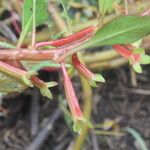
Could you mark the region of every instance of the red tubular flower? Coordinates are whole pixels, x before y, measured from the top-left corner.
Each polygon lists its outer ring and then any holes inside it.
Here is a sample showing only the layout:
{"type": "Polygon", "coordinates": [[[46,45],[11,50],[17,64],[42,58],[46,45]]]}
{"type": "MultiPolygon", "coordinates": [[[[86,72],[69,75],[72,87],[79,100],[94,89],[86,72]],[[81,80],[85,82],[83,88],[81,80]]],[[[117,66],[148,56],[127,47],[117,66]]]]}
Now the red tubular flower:
{"type": "Polygon", "coordinates": [[[74,53],[72,56],[72,63],[74,67],[83,77],[89,81],[90,81],[91,84],[95,86],[97,84],[94,82],[105,82],[105,79],[101,76],[103,75],[97,74],[95,74],[90,71],[85,65],[81,63],[77,55],[77,53],[74,53]]]}
{"type": "Polygon", "coordinates": [[[122,56],[125,58],[129,59],[131,63],[131,64],[135,64],[139,62],[140,60],[140,54],[135,54],[131,51],[129,50],[125,47],[121,45],[113,45],[112,47],[122,56]]]}
{"type": "Polygon", "coordinates": [[[62,68],[64,79],[64,85],[65,91],[69,105],[71,112],[73,116],[73,118],[78,119],[84,118],[83,117],[83,115],[81,110],[76,96],[74,90],[70,79],[68,75],[65,67],[63,63],[62,64],[62,68]]]}
{"type": "Polygon", "coordinates": [[[123,45],[113,45],[113,47],[119,54],[125,58],[129,59],[130,62],[132,66],[135,71],[135,72],[140,73],[142,73],[142,68],[140,64],[149,64],[150,62],[150,57],[144,54],[143,53],[143,48],[141,51],[141,48],[139,52],[139,50],[134,48],[135,47],[131,48],[133,47],[129,45],[121,46],[123,45]],[[130,49],[132,50],[129,50],[130,49]]]}
{"type": "Polygon", "coordinates": [[[79,105],[77,98],[75,94],[74,89],[72,85],[71,81],[67,73],[66,69],[64,65],[64,63],[62,63],[62,70],[64,79],[64,83],[65,93],[68,101],[69,107],[71,111],[73,117],[74,125],[73,127],[76,132],[80,132],[82,125],[82,123],[85,123],[91,127],[91,126],[88,122],[84,117],[79,105]]]}
{"type": "Polygon", "coordinates": [[[96,26],[89,26],[91,27],[87,27],[87,28],[80,31],[74,34],[67,37],[52,41],[42,42],[36,44],[35,46],[36,48],[46,46],[54,46],[58,47],[66,45],[74,42],[81,39],[87,35],[91,34],[96,30],[96,26]]]}

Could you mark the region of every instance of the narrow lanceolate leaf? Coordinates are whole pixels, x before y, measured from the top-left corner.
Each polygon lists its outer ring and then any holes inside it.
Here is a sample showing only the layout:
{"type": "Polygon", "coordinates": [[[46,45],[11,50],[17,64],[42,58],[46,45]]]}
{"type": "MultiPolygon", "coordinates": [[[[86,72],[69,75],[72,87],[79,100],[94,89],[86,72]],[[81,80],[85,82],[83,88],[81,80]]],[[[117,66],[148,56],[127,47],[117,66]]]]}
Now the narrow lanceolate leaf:
{"type": "MultiPolygon", "coordinates": [[[[23,7],[22,25],[22,30],[18,43],[19,47],[20,46],[22,42],[29,31],[30,32],[32,30],[33,22],[33,0],[24,0],[23,7]]],[[[36,19],[35,17],[36,22],[35,25],[37,26],[43,23],[48,20],[47,4],[47,0],[36,0],[35,10],[36,12],[36,19]]]]}
{"type": "Polygon", "coordinates": [[[84,43],[81,47],[83,49],[88,47],[99,46],[108,45],[123,44],[132,43],[140,39],[149,34],[150,34],[150,16],[139,17],[137,16],[122,16],[116,18],[110,22],[106,24],[100,29],[97,32],[94,37],[90,39],[90,41],[84,43]]]}
{"type": "MultiPolygon", "coordinates": [[[[24,29],[28,23],[29,22],[30,22],[30,25],[28,25],[28,31],[31,31],[32,29],[32,24],[33,22],[29,20],[32,20],[33,18],[33,0],[25,0],[23,4],[23,16],[22,25],[22,29],[24,29]]],[[[36,26],[37,26],[46,21],[47,21],[48,17],[47,4],[47,0],[36,0],[36,6],[35,4],[36,14],[36,26]]]]}

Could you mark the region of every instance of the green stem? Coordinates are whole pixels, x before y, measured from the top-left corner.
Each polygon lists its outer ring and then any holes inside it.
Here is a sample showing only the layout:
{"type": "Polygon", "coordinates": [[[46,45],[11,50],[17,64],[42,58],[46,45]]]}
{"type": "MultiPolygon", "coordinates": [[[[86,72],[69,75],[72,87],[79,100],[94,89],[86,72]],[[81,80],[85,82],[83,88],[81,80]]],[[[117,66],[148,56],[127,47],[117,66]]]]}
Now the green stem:
{"type": "MultiPolygon", "coordinates": [[[[90,120],[91,116],[92,108],[92,91],[91,87],[88,82],[89,81],[85,80],[82,76],[81,79],[81,80],[83,91],[83,98],[84,106],[83,111],[84,115],[87,120],[90,120]]],[[[77,137],[73,147],[73,150],[81,150],[83,146],[89,131],[89,128],[85,123],[82,128],[82,131],[81,132],[77,137]]]]}

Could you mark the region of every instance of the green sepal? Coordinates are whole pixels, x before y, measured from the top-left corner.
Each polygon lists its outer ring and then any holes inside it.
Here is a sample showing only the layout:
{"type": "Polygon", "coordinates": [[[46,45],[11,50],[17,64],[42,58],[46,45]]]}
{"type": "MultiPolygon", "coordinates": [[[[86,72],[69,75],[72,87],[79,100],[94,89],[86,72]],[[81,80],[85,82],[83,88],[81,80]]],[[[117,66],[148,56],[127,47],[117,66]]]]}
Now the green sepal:
{"type": "Polygon", "coordinates": [[[54,87],[54,86],[58,85],[58,83],[54,81],[50,82],[47,82],[46,84],[48,88],[54,87]]]}
{"type": "Polygon", "coordinates": [[[133,50],[133,54],[145,54],[145,50],[144,49],[140,47],[141,48],[137,48],[133,50]]]}
{"type": "Polygon", "coordinates": [[[54,98],[53,97],[51,91],[47,88],[53,87],[57,85],[57,82],[53,81],[51,82],[47,82],[45,86],[40,88],[41,94],[44,96],[48,97],[50,99],[54,98]]]}
{"type": "Polygon", "coordinates": [[[93,78],[91,79],[97,82],[100,82],[104,83],[105,81],[104,77],[100,74],[95,74],[93,78]]]}
{"type": "Polygon", "coordinates": [[[75,122],[74,120],[73,127],[73,131],[79,133],[81,132],[83,124],[80,120],[76,120],[75,122]]]}
{"type": "Polygon", "coordinates": [[[105,81],[104,77],[100,74],[93,74],[95,75],[91,78],[93,79],[89,81],[89,82],[92,87],[96,87],[99,86],[95,83],[98,82],[104,83],[105,81]]]}
{"type": "Polygon", "coordinates": [[[146,64],[144,65],[149,64],[150,64],[150,56],[148,55],[141,55],[140,63],[142,64],[146,64]]]}
{"type": "Polygon", "coordinates": [[[83,119],[74,120],[73,128],[74,132],[80,133],[82,131],[83,125],[84,124],[88,126],[89,128],[93,128],[93,126],[91,122],[85,118],[81,118],[83,119]]]}
{"type": "Polygon", "coordinates": [[[33,85],[29,78],[28,77],[27,78],[25,74],[22,78],[23,81],[27,86],[32,87],[33,87],[33,85]]]}
{"type": "Polygon", "coordinates": [[[90,79],[89,83],[91,86],[95,88],[98,87],[98,86],[95,81],[91,80],[90,79]]]}
{"type": "Polygon", "coordinates": [[[42,95],[48,97],[46,98],[52,99],[53,97],[51,92],[47,87],[44,87],[40,88],[40,91],[42,95]]]}
{"type": "Polygon", "coordinates": [[[28,87],[33,87],[33,84],[30,80],[31,77],[37,75],[38,73],[34,71],[28,71],[22,78],[22,79],[26,85],[30,86],[28,87]]]}
{"type": "Polygon", "coordinates": [[[32,78],[30,77],[35,76],[39,74],[35,71],[31,70],[27,72],[25,76],[28,78],[32,78]]]}
{"type": "Polygon", "coordinates": [[[142,73],[142,68],[140,64],[141,63],[136,63],[132,65],[133,68],[135,72],[140,73],[142,73]]]}

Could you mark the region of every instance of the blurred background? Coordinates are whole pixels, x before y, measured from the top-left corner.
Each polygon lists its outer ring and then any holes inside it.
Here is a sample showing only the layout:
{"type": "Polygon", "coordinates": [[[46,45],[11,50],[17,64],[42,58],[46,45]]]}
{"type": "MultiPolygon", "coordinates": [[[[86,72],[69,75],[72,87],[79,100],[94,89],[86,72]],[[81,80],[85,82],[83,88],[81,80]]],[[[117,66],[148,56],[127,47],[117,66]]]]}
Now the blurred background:
{"type": "MultiPolygon", "coordinates": [[[[39,77],[45,81],[55,81],[59,83],[56,87],[52,88],[53,100],[49,100],[48,98],[42,96],[38,89],[34,88],[29,88],[20,93],[15,92],[7,95],[2,93],[0,95],[0,150],[146,150],[150,149],[150,69],[150,65],[143,66],[143,74],[136,74],[129,65],[128,61],[118,55],[111,47],[107,46],[94,48],[81,52],[82,59],[89,69],[97,73],[102,73],[106,80],[106,84],[101,84],[96,88],[91,88],[87,82],[74,70],[70,69],[69,71],[75,90],[77,96],[80,102],[81,107],[86,117],[92,121],[94,128],[89,130],[87,126],[84,126],[80,134],[75,133],[72,129],[72,122],[68,108],[64,92],[62,74],[60,69],[49,72],[50,71],[39,71],[39,77]]],[[[20,34],[21,29],[22,11],[23,0],[0,0],[0,41],[8,42],[15,45],[20,34]]],[[[72,32],[74,33],[91,25],[95,25],[98,21],[99,12],[97,0],[66,0],[65,3],[67,10],[72,32]]],[[[58,0],[48,0],[48,6],[47,10],[49,14],[49,20],[45,23],[37,27],[37,34],[36,38],[37,42],[61,38],[68,35],[66,19],[61,2],[58,0]]],[[[150,0],[128,0],[128,4],[129,14],[133,14],[137,15],[143,12],[150,7],[150,0]]],[[[106,23],[118,15],[124,14],[124,0],[118,4],[114,5],[114,9],[104,17],[106,23]]],[[[143,39],[142,46],[150,55],[150,36],[143,39]]],[[[27,47],[31,41],[31,33],[29,33],[23,43],[23,47],[27,47]]],[[[7,83],[11,84],[11,80],[7,83]]],[[[67,61],[70,62],[69,58],[67,61]]]]}

